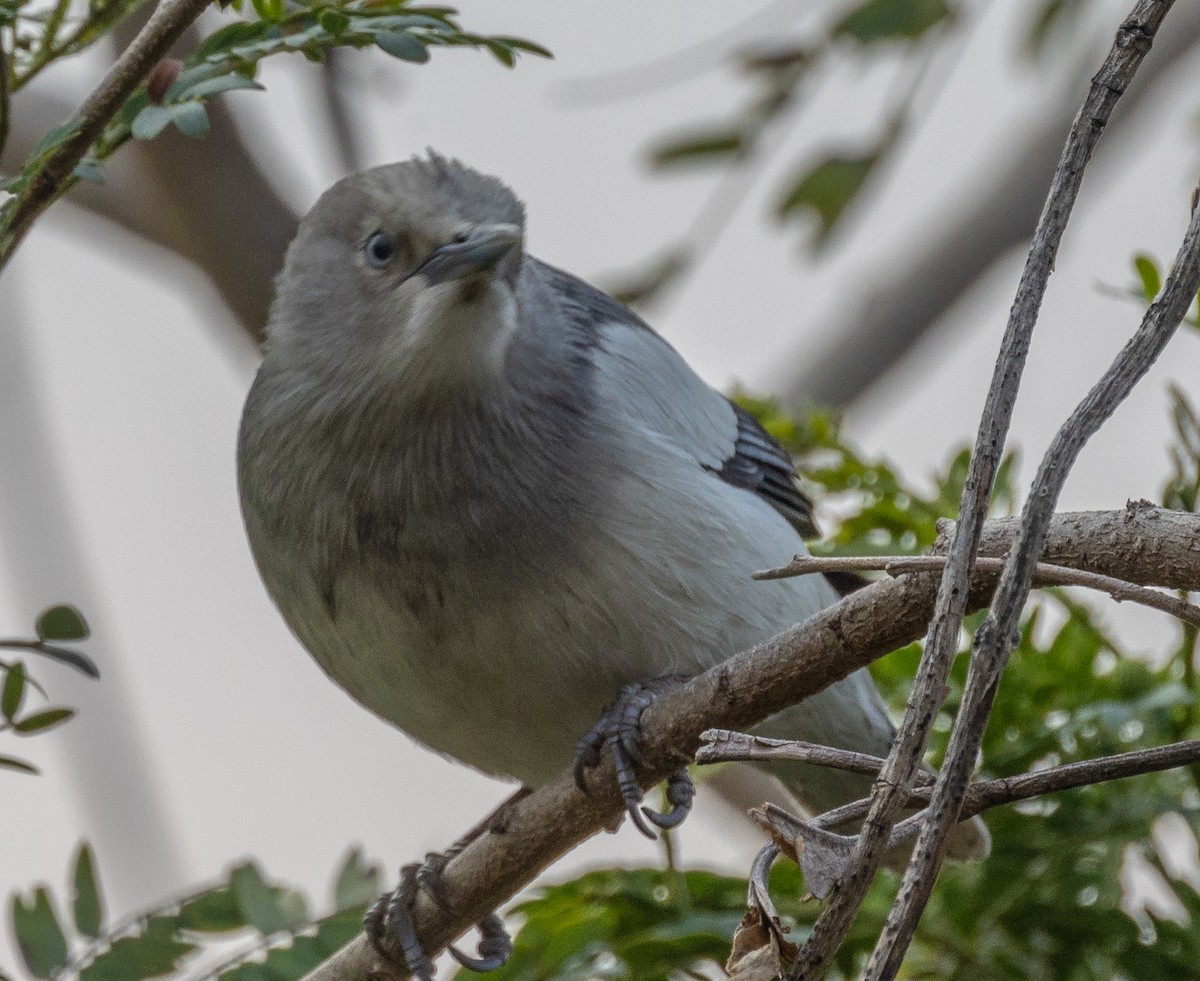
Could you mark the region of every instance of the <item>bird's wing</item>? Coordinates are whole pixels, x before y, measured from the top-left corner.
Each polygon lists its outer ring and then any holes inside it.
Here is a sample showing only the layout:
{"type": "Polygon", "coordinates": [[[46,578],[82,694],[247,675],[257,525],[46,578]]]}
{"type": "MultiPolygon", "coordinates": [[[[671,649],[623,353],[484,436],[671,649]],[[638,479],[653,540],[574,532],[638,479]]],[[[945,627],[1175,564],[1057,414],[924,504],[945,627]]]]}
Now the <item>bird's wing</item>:
{"type": "Polygon", "coordinates": [[[811,501],[800,491],[793,462],[781,445],[747,412],[701,380],[674,349],[634,313],[605,293],[566,273],[540,263],[542,274],[550,277],[557,292],[566,299],[579,324],[588,324],[594,331],[593,359],[598,397],[615,406],[692,457],[706,471],[733,486],[753,491],[782,514],[804,538],[816,535],[811,501]]]}

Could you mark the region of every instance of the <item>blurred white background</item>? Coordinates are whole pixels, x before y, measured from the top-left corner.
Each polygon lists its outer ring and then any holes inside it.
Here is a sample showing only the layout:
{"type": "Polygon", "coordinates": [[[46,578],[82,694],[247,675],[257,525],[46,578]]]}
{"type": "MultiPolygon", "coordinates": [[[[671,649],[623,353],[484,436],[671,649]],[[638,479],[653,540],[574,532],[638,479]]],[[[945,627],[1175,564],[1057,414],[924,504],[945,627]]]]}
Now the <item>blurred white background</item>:
{"type": "MultiPolygon", "coordinates": [[[[324,897],[337,858],[354,842],[389,868],[449,844],[511,789],[420,749],[355,705],[322,675],[285,629],[259,582],[244,541],[235,493],[233,449],[241,403],[257,364],[253,347],[224,305],[195,269],[64,203],[39,224],[0,284],[0,635],[25,634],[43,606],[71,600],[89,615],[102,682],[90,684],[51,664],[33,666],[55,701],[78,707],[80,717],[56,732],[15,747],[45,770],[39,778],[1,772],[0,823],[0,895],[45,878],[60,884],[80,836],[92,841],[110,897],[125,911],[209,876],[240,856],[256,855],[272,874],[324,897]]],[[[744,97],[719,52],[820,15],[819,3],[799,18],[784,4],[683,0],[534,3],[463,1],[461,20],[468,28],[530,37],[552,49],[555,61],[524,57],[513,72],[474,52],[436,49],[432,63],[415,69],[376,52],[355,54],[349,69],[368,83],[354,99],[368,164],[391,162],[431,146],[504,178],[528,204],[531,252],[594,281],[633,267],[679,236],[718,181],[711,171],[650,175],[644,150],[681,123],[716,118],[744,97]],[[582,99],[577,81],[611,76],[695,46],[679,82],[627,98],[582,99]],[[754,30],[738,28],[754,7],[763,10],[754,30]]],[[[914,244],[957,218],[989,171],[1024,152],[1017,134],[1059,95],[1065,65],[1097,66],[1128,3],[1095,1],[1058,62],[1033,69],[1017,50],[1029,3],[976,4],[970,41],[924,98],[932,105],[831,248],[815,260],[768,217],[793,147],[871,132],[888,79],[845,58],[831,66],[823,84],[862,93],[862,118],[813,106],[681,291],[649,313],[653,323],[713,385],[783,390],[914,244]]],[[[1185,226],[1197,173],[1196,54],[1180,56],[1111,141],[1104,141],[1064,245],[1035,341],[1012,433],[1028,474],[1057,426],[1137,324],[1140,308],[1099,291],[1096,284],[1129,285],[1133,251],[1171,257],[1185,226]]],[[[849,409],[847,431],[869,454],[884,454],[917,480],[972,436],[1023,255],[1023,246],[1000,260],[901,365],[849,409]]],[[[1155,497],[1165,471],[1166,379],[1197,391],[1200,337],[1184,335],[1085,453],[1061,502],[1066,509],[1122,507],[1127,498],[1155,497]]],[[[298,57],[267,63],[264,92],[228,97],[262,165],[301,212],[342,173],[326,132],[309,124],[318,71],[298,57]]],[[[681,834],[683,861],[740,870],[757,848],[753,836],[705,796],[681,834]]],[[[655,848],[629,829],[584,846],[551,874],[593,863],[654,861],[655,848]]],[[[1121,629],[1148,653],[1174,636],[1169,622],[1137,612],[1121,617],[1121,629]]],[[[57,96],[78,100],[99,68],[87,59],[46,79],[57,96]]],[[[223,194],[215,180],[193,187],[197,200],[223,194]]]]}

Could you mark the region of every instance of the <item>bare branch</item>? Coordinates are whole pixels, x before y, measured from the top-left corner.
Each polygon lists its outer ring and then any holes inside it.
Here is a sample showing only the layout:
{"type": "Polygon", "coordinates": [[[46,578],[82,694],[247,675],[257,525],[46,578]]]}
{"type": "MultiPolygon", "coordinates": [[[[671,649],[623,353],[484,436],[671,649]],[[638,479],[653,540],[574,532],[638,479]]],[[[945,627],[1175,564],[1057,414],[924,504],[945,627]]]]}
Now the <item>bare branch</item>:
{"type": "MultiPolygon", "coordinates": [[[[736,656],[660,698],[642,716],[646,738],[641,748],[647,764],[641,775],[644,787],[664,778],[698,748],[700,733],[714,726],[745,730],[921,635],[933,605],[934,584],[927,575],[875,582],[776,638],[736,656]]],[[[436,951],[508,899],[556,859],[587,838],[612,824],[623,810],[608,759],[593,783],[594,795],[582,796],[568,771],[513,806],[504,833],[486,832],[451,862],[444,876],[447,906],[443,909],[421,894],[415,908],[416,929],[427,952],[436,951]]],[[[1123,511],[1068,515],[1055,521],[1045,554],[1052,560],[1063,559],[1055,550],[1058,543],[1075,556],[1092,522],[1101,532],[1106,548],[1084,549],[1084,566],[1104,574],[1119,573],[1132,581],[1188,590],[1200,589],[1200,550],[1193,550],[1190,564],[1158,561],[1161,554],[1181,547],[1178,542],[1200,542],[1200,515],[1140,506],[1123,511]]],[[[395,967],[379,960],[361,936],[308,975],[310,981],[363,981],[371,974],[378,981],[403,977],[395,967]]],[[[989,598],[996,577],[981,573],[973,577],[967,606],[978,609],[989,598]]]]}
{"type": "MultiPolygon", "coordinates": [[[[796,761],[870,775],[878,774],[885,761],[881,758],[868,754],[800,741],[776,739],[729,730],[716,728],[704,731],[700,737],[702,744],[695,755],[695,762],[702,765],[726,762],[783,760],[796,761]]],[[[918,782],[933,785],[932,774],[918,773],[918,782]]]]}
{"type": "MultiPolygon", "coordinates": [[[[1118,602],[1127,600],[1168,613],[1182,621],[1200,626],[1200,608],[1181,598],[1111,577],[1049,563],[1040,562],[1035,565],[1033,578],[1036,585],[1079,586],[1107,593],[1118,602]]],[[[765,580],[781,579],[809,574],[842,571],[883,571],[892,576],[943,569],[948,560],[943,556],[842,556],[818,557],[797,555],[787,566],[754,574],[754,579],[765,580]]],[[[980,570],[1001,573],[1005,560],[1000,558],[982,557],[976,559],[975,567],[980,570]]]]}
{"type": "Polygon", "coordinates": [[[209,0],[163,0],[146,25],[81,106],[78,115],[80,123],[73,133],[49,155],[31,179],[14,208],[0,243],[0,269],[1,271],[35,220],[62,192],[64,185],[76,166],[126,100],[142,83],[152,68],[208,5],[209,0]]]}
{"type": "MultiPolygon", "coordinates": [[[[787,977],[796,978],[820,974],[843,941],[884,856],[891,831],[922,758],[932,723],[942,704],[966,606],[969,569],[975,556],[995,473],[1002,452],[1032,334],[1063,233],[1082,184],[1084,170],[1113,109],[1149,49],[1152,38],[1173,0],[1141,0],[1124,22],[1071,128],[1022,274],[986,400],[960,506],[960,520],[954,532],[921,662],[901,726],[876,785],[873,803],[857,845],[852,867],[819,917],[787,977]]],[[[967,779],[955,771],[964,789],[967,779]]]]}
{"type": "Polygon", "coordinates": [[[927,823],[865,977],[887,979],[894,977],[927,901],[945,852],[945,836],[957,821],[972,764],[980,744],[1001,675],[1014,648],[1021,610],[1031,586],[1037,560],[1058,497],[1078,454],[1155,362],[1188,312],[1200,286],[1200,211],[1195,211],[1162,295],[1150,308],[1134,336],[1057,433],[1038,470],[1024,508],[1016,543],[1005,565],[990,614],[977,634],[967,685],[927,823]]]}

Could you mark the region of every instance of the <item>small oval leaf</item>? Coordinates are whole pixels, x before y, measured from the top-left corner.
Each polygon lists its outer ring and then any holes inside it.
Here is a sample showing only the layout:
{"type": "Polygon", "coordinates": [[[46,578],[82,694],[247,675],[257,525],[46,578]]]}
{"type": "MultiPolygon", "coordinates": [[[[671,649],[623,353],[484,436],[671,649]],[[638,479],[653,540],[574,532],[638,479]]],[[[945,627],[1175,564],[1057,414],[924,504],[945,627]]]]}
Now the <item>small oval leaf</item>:
{"type": "Polygon", "coordinates": [[[176,127],[187,136],[194,139],[201,139],[208,135],[209,129],[209,121],[205,107],[200,102],[190,101],[168,107],[174,111],[173,120],[176,127]]]}
{"type": "Polygon", "coordinates": [[[0,715],[11,722],[18,713],[23,700],[26,686],[26,676],[23,662],[17,661],[10,666],[6,673],[3,687],[0,691],[0,715]]]}
{"type": "Polygon", "coordinates": [[[17,758],[5,756],[0,756],[0,769],[8,769],[31,774],[36,775],[40,772],[35,766],[17,758]]]}
{"type": "Polygon", "coordinates": [[[60,604],[43,611],[37,620],[36,627],[38,638],[43,641],[57,641],[62,642],[84,640],[91,634],[85,619],[78,609],[68,604],[60,604]]]}
{"type": "Polygon", "coordinates": [[[75,925],[81,934],[91,938],[97,938],[100,934],[103,920],[103,906],[95,872],[95,865],[90,847],[84,842],[80,847],[76,860],[73,878],[74,895],[72,912],[75,925]]]}
{"type": "Polygon", "coordinates": [[[68,952],[65,936],[52,907],[47,889],[40,886],[35,889],[32,902],[27,905],[19,894],[12,897],[11,919],[21,955],[30,973],[38,978],[48,979],[66,963],[68,952]]]}
{"type": "Polygon", "coordinates": [[[377,46],[388,54],[399,59],[415,63],[426,63],[430,57],[430,53],[424,44],[412,34],[404,32],[388,31],[380,31],[374,35],[374,42],[377,46]]]}
{"type": "Polygon", "coordinates": [[[14,723],[13,728],[15,732],[26,735],[47,730],[68,720],[75,715],[75,710],[64,708],[53,708],[28,716],[14,723]]]}

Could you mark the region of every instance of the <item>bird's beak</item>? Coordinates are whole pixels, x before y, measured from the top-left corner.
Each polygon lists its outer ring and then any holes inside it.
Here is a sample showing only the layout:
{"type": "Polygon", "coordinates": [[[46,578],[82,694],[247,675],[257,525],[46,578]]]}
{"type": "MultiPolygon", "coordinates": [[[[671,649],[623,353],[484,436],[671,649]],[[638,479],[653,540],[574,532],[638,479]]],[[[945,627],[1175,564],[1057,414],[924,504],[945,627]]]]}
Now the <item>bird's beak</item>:
{"type": "Polygon", "coordinates": [[[492,269],[512,250],[520,246],[523,238],[520,226],[502,223],[476,226],[465,240],[451,242],[436,248],[411,275],[423,275],[432,286],[461,278],[470,274],[492,269]]]}

